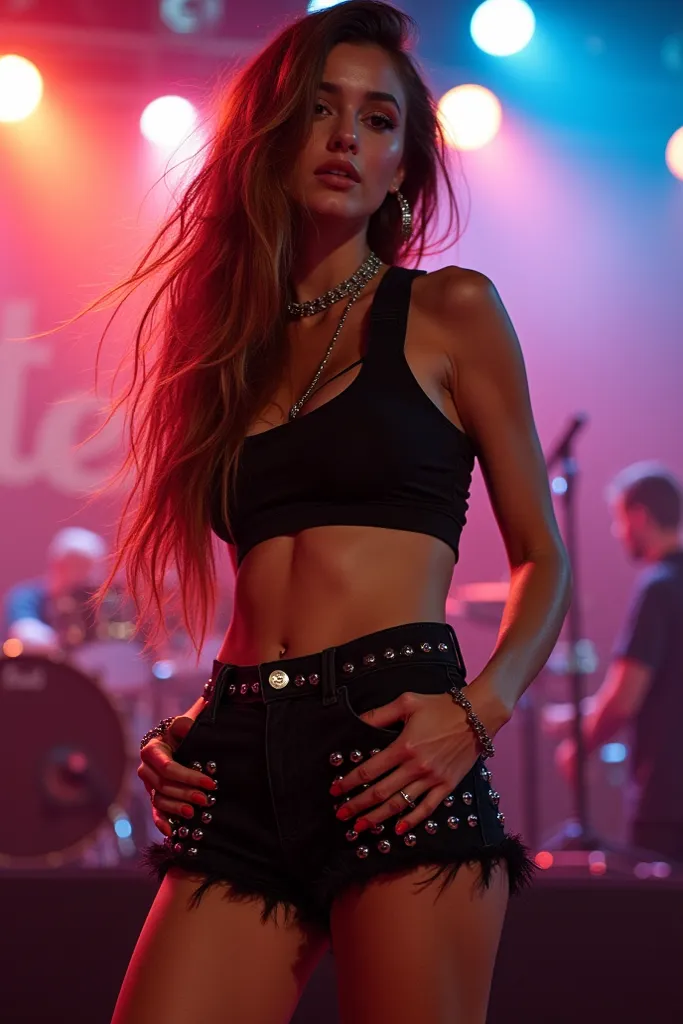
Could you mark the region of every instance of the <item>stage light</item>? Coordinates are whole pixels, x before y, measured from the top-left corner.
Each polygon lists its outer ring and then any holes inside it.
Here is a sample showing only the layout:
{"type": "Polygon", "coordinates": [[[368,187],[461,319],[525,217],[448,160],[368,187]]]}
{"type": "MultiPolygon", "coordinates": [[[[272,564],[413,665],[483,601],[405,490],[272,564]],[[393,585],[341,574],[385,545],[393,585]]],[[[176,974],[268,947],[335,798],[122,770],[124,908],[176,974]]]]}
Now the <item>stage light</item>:
{"type": "Polygon", "coordinates": [[[314,13],[328,9],[340,3],[345,2],[345,0],[309,0],[308,7],[308,13],[314,13]]]}
{"type": "Polygon", "coordinates": [[[166,148],[173,149],[180,145],[188,136],[196,123],[197,117],[196,110],[188,100],[178,96],[164,96],[156,99],[147,105],[140,118],[140,128],[143,135],[155,145],[166,148]]]}
{"type": "Polygon", "coordinates": [[[159,7],[160,18],[165,25],[174,32],[181,34],[193,34],[212,28],[219,23],[224,14],[224,5],[223,0],[160,0],[159,7]]]}
{"type": "Polygon", "coordinates": [[[552,479],[551,488],[554,494],[561,495],[567,493],[568,485],[566,478],[559,476],[552,479]]]}
{"type": "Polygon", "coordinates": [[[666,148],[665,157],[668,168],[674,177],[683,180],[683,127],[680,127],[670,138],[666,148]]]}
{"type": "Polygon", "coordinates": [[[2,649],[3,654],[7,657],[19,657],[23,652],[23,643],[17,638],[8,638],[4,643],[2,649]]]}
{"type": "Polygon", "coordinates": [[[549,851],[542,850],[538,852],[534,858],[535,865],[543,870],[548,870],[553,866],[554,860],[553,854],[549,851]]]}
{"type": "Polygon", "coordinates": [[[0,121],[9,123],[22,121],[31,115],[39,105],[43,91],[43,79],[38,69],[30,60],[14,54],[0,56],[0,121]]]}
{"type": "Polygon", "coordinates": [[[502,119],[501,103],[491,91],[481,86],[469,84],[455,87],[447,92],[439,101],[438,110],[439,120],[449,145],[462,150],[472,150],[481,148],[490,142],[498,133],[502,119]]]}
{"type": "Polygon", "coordinates": [[[471,18],[470,29],[473,40],[480,49],[489,54],[496,56],[508,56],[519,52],[527,46],[535,32],[535,17],[531,8],[524,0],[485,0],[476,10],[471,18]]]}
{"type": "Polygon", "coordinates": [[[604,764],[615,764],[625,762],[628,751],[625,744],[618,742],[612,742],[602,746],[600,753],[600,758],[604,764]]]}

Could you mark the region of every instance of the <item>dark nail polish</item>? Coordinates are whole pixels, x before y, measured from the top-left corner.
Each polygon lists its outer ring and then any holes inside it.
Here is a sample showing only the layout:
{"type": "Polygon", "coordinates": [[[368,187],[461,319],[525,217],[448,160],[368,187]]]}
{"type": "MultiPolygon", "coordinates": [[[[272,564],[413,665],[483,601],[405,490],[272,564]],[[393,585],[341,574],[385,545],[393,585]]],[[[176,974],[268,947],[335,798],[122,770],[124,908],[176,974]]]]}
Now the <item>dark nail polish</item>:
{"type": "Polygon", "coordinates": [[[183,805],[182,812],[184,817],[188,819],[194,817],[194,810],[191,806],[187,805],[183,805]]]}
{"type": "Polygon", "coordinates": [[[351,817],[352,813],[347,806],[343,806],[337,813],[337,817],[341,820],[345,820],[351,817]]]}

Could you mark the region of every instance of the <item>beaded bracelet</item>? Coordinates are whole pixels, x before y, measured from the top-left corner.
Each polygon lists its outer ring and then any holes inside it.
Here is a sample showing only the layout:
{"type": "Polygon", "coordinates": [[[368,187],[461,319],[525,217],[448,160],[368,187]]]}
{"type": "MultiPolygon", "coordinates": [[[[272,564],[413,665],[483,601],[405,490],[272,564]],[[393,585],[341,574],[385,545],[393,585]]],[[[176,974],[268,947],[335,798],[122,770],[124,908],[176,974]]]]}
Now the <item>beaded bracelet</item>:
{"type": "Polygon", "coordinates": [[[175,716],[161,720],[158,725],[152,728],[145,733],[140,742],[140,749],[142,750],[150,740],[158,737],[162,737],[171,726],[175,719],[175,716]]]}
{"type": "Polygon", "coordinates": [[[460,688],[454,686],[449,689],[449,693],[455,703],[464,709],[468,723],[476,734],[482,749],[482,757],[484,760],[495,756],[495,747],[484,725],[474,711],[471,703],[460,688]]]}

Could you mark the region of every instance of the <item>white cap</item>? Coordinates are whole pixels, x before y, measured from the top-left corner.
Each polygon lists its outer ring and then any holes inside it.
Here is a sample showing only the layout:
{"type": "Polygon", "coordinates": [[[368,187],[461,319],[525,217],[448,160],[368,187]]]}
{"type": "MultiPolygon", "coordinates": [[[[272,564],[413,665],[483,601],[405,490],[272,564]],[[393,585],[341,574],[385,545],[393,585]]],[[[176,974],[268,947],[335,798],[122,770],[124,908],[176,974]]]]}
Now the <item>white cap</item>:
{"type": "Polygon", "coordinates": [[[69,527],[61,530],[52,538],[48,548],[48,557],[51,561],[72,553],[80,554],[95,560],[103,559],[107,552],[106,541],[99,535],[92,531],[79,527],[69,527]]]}

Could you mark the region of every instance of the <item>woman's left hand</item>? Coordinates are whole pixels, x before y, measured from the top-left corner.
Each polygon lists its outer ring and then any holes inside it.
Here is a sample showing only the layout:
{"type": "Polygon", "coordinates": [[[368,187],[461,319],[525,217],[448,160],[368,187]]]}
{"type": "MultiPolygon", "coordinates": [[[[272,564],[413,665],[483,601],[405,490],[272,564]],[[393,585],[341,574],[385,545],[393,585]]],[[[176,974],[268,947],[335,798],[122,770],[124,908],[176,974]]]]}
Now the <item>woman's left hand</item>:
{"type": "Polygon", "coordinates": [[[358,815],[362,816],[351,826],[357,833],[371,828],[398,814],[408,811],[396,825],[395,831],[400,835],[429,817],[473,766],[479,753],[477,737],[466,719],[465,711],[455,704],[449,694],[423,694],[404,692],[396,700],[361,715],[362,720],[373,726],[386,727],[398,721],[405,722],[403,730],[388,747],[357,766],[340,781],[333,783],[330,791],[333,796],[343,795],[365,784],[370,786],[341,805],[336,814],[339,819],[349,821],[358,815]],[[412,810],[401,794],[402,789],[416,805],[412,810]]]}

